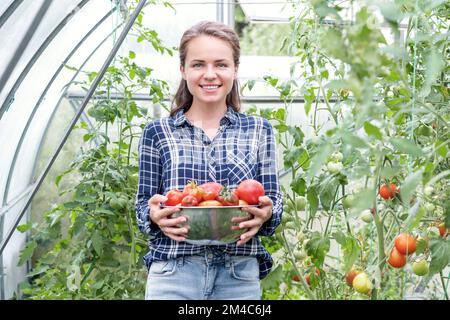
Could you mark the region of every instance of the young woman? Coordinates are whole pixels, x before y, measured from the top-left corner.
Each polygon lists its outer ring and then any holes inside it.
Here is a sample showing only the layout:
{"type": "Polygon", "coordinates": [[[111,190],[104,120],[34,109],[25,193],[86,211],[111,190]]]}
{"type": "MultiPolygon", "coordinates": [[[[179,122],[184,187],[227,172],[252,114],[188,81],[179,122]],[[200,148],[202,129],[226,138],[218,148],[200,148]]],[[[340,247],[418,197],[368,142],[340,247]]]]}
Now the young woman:
{"type": "Polygon", "coordinates": [[[149,271],[145,299],[261,299],[260,280],[268,274],[272,266],[272,259],[257,236],[271,236],[281,221],[282,201],[277,175],[275,141],[271,124],[265,119],[240,113],[240,103],[237,77],[240,54],[239,38],[232,29],[221,23],[207,21],[196,24],[183,34],[180,45],[180,68],[182,79],[174,100],[170,116],[153,121],[146,126],[139,144],[139,183],[136,206],[136,215],[140,230],[150,236],[149,251],[144,260],[149,271]],[[255,179],[263,184],[266,195],[259,198],[260,203],[258,207],[241,208],[250,214],[251,219],[237,219],[238,227],[246,230],[236,242],[222,245],[195,245],[185,241],[189,236],[189,228],[180,226],[187,220],[185,216],[171,217],[179,208],[162,208],[161,204],[167,200],[166,193],[173,189],[182,190],[190,179],[200,184],[213,181],[235,188],[244,179],[255,179]]]}

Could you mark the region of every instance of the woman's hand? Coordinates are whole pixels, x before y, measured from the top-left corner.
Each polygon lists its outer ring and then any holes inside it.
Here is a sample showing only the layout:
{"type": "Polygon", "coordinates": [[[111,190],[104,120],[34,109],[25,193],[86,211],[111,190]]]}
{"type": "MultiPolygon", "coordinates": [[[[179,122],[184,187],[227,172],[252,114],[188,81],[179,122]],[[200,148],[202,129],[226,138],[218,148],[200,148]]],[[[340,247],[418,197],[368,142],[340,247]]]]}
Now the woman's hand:
{"type": "Polygon", "coordinates": [[[167,201],[167,197],[162,195],[157,194],[149,199],[150,218],[152,222],[159,226],[159,227],[164,234],[170,238],[176,241],[185,241],[189,230],[189,226],[179,226],[188,220],[188,216],[181,216],[176,218],[172,218],[172,214],[180,211],[179,207],[165,208],[161,209],[160,203],[167,201]]]}
{"type": "Polygon", "coordinates": [[[247,228],[248,230],[240,236],[240,239],[237,243],[238,246],[244,244],[252,238],[258,232],[262,225],[272,217],[273,201],[267,196],[259,197],[260,207],[244,207],[240,210],[250,213],[248,217],[236,217],[232,218],[232,223],[239,223],[239,226],[233,227],[233,230],[243,229],[247,228]]]}

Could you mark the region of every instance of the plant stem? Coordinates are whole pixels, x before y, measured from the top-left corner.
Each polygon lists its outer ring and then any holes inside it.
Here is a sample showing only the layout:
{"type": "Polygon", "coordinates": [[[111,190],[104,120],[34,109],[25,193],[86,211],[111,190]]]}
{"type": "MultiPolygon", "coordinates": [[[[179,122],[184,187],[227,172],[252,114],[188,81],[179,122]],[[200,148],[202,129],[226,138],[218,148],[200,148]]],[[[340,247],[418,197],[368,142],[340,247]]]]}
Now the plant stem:
{"type": "Polygon", "coordinates": [[[444,294],[446,300],[449,300],[449,295],[448,297],[447,289],[444,282],[443,277],[442,269],[439,273],[441,282],[443,288],[444,294]]]}
{"type": "Polygon", "coordinates": [[[289,259],[294,267],[295,271],[299,276],[299,281],[308,297],[312,300],[316,300],[316,296],[314,294],[310,289],[308,284],[306,283],[305,276],[302,270],[298,269],[296,265],[296,261],[289,244],[286,238],[284,231],[282,231],[282,236],[285,243],[285,245],[288,250],[289,255],[289,259]]]}

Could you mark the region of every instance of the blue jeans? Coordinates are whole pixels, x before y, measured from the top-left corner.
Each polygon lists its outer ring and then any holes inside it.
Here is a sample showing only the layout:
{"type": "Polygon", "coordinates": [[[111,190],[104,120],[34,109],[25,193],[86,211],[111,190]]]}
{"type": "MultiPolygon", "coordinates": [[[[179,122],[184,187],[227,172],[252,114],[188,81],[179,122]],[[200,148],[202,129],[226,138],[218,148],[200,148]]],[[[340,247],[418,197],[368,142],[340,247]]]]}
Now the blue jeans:
{"type": "Polygon", "coordinates": [[[219,253],[209,250],[203,255],[186,256],[164,261],[153,261],[150,267],[147,280],[145,300],[205,300],[209,299],[216,300],[261,300],[261,291],[259,277],[259,265],[256,257],[244,256],[231,256],[225,253],[219,253]]]}

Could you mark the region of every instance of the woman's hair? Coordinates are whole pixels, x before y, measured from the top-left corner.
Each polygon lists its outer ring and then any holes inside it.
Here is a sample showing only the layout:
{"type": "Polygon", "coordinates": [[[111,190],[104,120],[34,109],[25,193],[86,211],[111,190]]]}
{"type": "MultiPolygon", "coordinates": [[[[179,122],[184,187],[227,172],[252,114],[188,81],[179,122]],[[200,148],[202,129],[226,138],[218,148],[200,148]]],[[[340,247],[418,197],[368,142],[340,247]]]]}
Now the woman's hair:
{"type": "MultiPolygon", "coordinates": [[[[211,36],[226,41],[231,47],[233,51],[233,58],[236,68],[239,64],[240,54],[240,46],[238,36],[232,28],[222,23],[210,21],[202,21],[185,31],[181,39],[179,49],[180,65],[184,67],[187,53],[187,47],[190,40],[202,35],[211,36]]],[[[188,89],[186,80],[182,78],[177,91],[173,100],[170,115],[176,114],[179,110],[184,109],[186,112],[190,108],[193,100],[193,96],[188,89]]],[[[236,112],[239,112],[241,104],[239,94],[239,88],[237,79],[235,79],[231,90],[226,99],[227,106],[231,105],[236,112]]]]}

